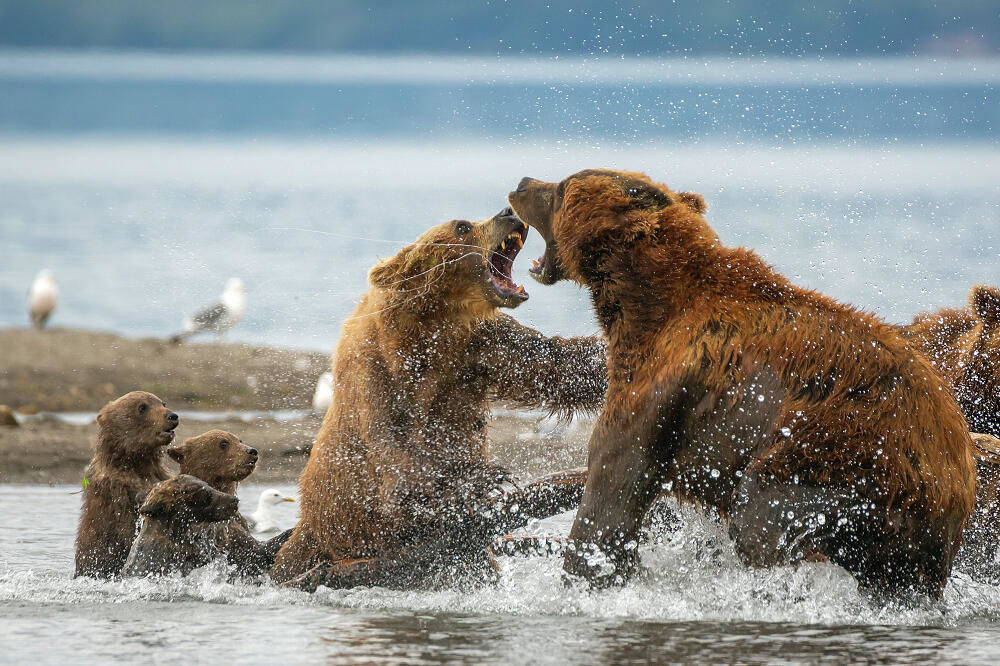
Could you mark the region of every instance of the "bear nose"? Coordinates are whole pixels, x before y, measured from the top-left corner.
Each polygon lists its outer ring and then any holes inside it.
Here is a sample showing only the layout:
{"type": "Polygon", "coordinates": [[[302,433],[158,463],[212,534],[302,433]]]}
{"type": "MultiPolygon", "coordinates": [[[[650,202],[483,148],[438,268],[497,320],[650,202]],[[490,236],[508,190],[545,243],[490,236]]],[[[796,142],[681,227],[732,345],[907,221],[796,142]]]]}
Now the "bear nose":
{"type": "Polygon", "coordinates": [[[508,206],[497,214],[497,218],[513,217],[515,216],[514,212],[511,207],[508,206]]]}
{"type": "Polygon", "coordinates": [[[258,457],[258,452],[257,450],[253,448],[249,448],[248,450],[248,454],[252,457],[258,457]]]}
{"type": "Polygon", "coordinates": [[[531,183],[536,182],[536,179],[529,177],[523,177],[519,183],[516,189],[517,192],[522,192],[526,191],[528,187],[531,183]]]}
{"type": "Polygon", "coordinates": [[[175,422],[179,421],[179,417],[176,413],[172,412],[168,412],[166,416],[166,420],[171,422],[175,422]]]}

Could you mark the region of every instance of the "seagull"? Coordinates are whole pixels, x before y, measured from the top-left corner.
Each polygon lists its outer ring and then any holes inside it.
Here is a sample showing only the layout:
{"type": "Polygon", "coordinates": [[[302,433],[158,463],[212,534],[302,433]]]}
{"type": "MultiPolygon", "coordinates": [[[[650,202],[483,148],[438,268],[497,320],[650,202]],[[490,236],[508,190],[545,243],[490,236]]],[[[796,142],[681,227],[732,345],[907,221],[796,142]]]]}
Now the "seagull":
{"type": "Polygon", "coordinates": [[[260,496],[258,502],[257,510],[249,516],[245,516],[249,527],[254,533],[264,533],[277,531],[279,527],[272,513],[273,507],[285,502],[295,502],[294,498],[286,496],[274,489],[265,489],[260,496]]]}
{"type": "Polygon", "coordinates": [[[210,331],[214,332],[219,336],[240,321],[246,309],[246,290],[241,278],[230,278],[226,283],[219,302],[203,309],[184,321],[183,325],[184,331],[171,337],[171,342],[178,343],[189,337],[199,333],[210,331]]]}
{"type": "Polygon", "coordinates": [[[59,289],[53,274],[49,269],[43,269],[36,276],[28,292],[28,306],[31,323],[34,327],[39,329],[43,328],[52,312],[56,309],[58,302],[59,289]]]}
{"type": "Polygon", "coordinates": [[[313,411],[318,414],[325,414],[332,403],[334,389],[333,388],[333,377],[332,372],[326,371],[318,379],[312,401],[313,411]]]}

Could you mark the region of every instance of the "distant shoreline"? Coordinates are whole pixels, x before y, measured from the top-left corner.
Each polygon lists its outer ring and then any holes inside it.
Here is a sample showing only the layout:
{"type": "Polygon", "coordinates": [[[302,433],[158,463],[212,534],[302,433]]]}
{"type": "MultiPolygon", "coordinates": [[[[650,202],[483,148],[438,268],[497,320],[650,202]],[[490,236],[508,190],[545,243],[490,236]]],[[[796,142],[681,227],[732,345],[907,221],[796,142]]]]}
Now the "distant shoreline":
{"type": "Polygon", "coordinates": [[[309,409],[317,378],[329,368],[329,354],[239,343],[187,343],[176,346],[160,338],[133,339],[112,333],[76,329],[54,328],[39,331],[25,328],[0,328],[0,403],[27,414],[40,411],[64,412],[96,411],[113,398],[133,390],[147,390],[159,396],[175,409],[218,410],[282,410],[309,409]]]}
{"type": "MultiPolygon", "coordinates": [[[[316,378],[330,366],[328,354],[235,343],[171,344],[159,338],[132,339],[106,332],[57,328],[48,329],[0,328],[0,402],[18,411],[19,427],[0,427],[0,483],[76,484],[81,481],[97,434],[96,423],[86,418],[69,419],[52,416],[25,417],[36,412],[95,412],[108,401],[131,390],[151,390],[183,415],[175,442],[215,428],[231,431],[262,453],[251,483],[292,483],[299,477],[323,417],[310,411],[316,378]],[[196,418],[185,411],[201,412],[196,418]]],[[[538,413],[499,411],[489,425],[495,460],[526,478],[586,464],[585,447],[590,427],[587,421],[556,433],[540,431],[538,413]]]]}

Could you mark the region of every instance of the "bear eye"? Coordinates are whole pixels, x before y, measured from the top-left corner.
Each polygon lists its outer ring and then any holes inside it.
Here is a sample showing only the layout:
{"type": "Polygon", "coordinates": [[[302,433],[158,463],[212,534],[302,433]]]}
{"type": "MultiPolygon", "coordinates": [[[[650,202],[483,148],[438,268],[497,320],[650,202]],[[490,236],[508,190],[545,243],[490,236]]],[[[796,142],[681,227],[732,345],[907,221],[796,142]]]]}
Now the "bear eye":
{"type": "Polygon", "coordinates": [[[141,414],[145,414],[148,410],[148,405],[145,403],[141,403],[138,408],[139,413],[141,414]]]}
{"type": "Polygon", "coordinates": [[[219,445],[220,449],[226,449],[230,443],[226,440],[220,440],[219,445]]]}
{"type": "Polygon", "coordinates": [[[455,230],[458,235],[463,236],[469,233],[472,229],[471,223],[464,221],[459,221],[456,225],[455,230]]]}

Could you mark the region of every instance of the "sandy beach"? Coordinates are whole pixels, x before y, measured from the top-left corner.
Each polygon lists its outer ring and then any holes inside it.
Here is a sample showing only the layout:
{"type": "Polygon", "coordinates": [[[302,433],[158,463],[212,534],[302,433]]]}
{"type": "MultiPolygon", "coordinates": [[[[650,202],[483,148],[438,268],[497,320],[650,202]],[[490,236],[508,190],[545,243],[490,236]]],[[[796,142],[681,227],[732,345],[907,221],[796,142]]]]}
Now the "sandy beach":
{"type": "MultiPolygon", "coordinates": [[[[155,393],[182,415],[176,442],[217,427],[234,433],[261,452],[261,460],[251,480],[257,483],[293,483],[301,473],[322,418],[310,410],[316,378],[329,367],[328,354],[233,343],[198,343],[174,345],[159,339],[132,339],[109,333],[67,329],[35,330],[12,328],[0,330],[0,403],[14,409],[20,426],[0,428],[0,483],[80,483],[98,431],[91,415],[109,400],[137,388],[155,393]]],[[[526,477],[584,465],[588,426],[585,422],[559,428],[535,414],[498,410],[489,426],[496,460],[526,477]]]]}

